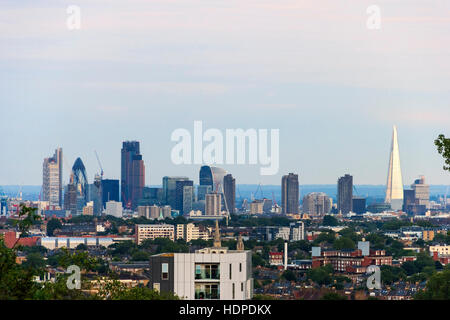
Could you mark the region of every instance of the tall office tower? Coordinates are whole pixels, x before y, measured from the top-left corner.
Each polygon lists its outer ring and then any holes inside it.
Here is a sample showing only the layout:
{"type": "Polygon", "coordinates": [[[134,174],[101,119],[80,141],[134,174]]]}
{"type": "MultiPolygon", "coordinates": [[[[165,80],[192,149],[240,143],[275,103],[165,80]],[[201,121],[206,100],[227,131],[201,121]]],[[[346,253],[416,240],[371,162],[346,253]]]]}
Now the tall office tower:
{"type": "Polygon", "coordinates": [[[282,176],[282,214],[297,214],[299,211],[299,186],[298,175],[293,173],[288,173],[290,174],[282,176]]]}
{"type": "Polygon", "coordinates": [[[224,169],[217,167],[206,166],[202,166],[199,173],[199,179],[200,185],[207,185],[211,186],[213,191],[223,193],[223,188],[224,178],[227,174],[227,173],[224,169]]]}
{"type": "Polygon", "coordinates": [[[176,180],[175,201],[175,210],[179,210],[181,214],[188,214],[192,210],[193,194],[193,180],[176,180]]]}
{"type": "Polygon", "coordinates": [[[220,215],[221,211],[221,194],[217,193],[211,193],[206,195],[206,203],[205,214],[208,215],[216,215],[214,216],[220,215]]]}
{"type": "Polygon", "coordinates": [[[306,195],[303,199],[303,204],[302,211],[312,216],[321,216],[327,214],[331,211],[332,199],[324,193],[320,193],[314,192],[315,193],[310,193],[306,195]]]}
{"type": "Polygon", "coordinates": [[[74,183],[74,174],[72,173],[71,172],[70,181],[65,191],[64,200],[64,208],[65,210],[69,210],[72,215],[76,215],[77,213],[77,189],[75,184],[74,183]]]}
{"type": "Polygon", "coordinates": [[[121,192],[123,205],[127,208],[135,209],[139,200],[143,197],[143,189],[145,185],[145,168],[140,151],[140,146],[138,141],[125,141],[121,150],[121,192]]]}
{"type": "Polygon", "coordinates": [[[89,185],[89,200],[87,201],[92,201],[93,203],[93,214],[97,216],[101,215],[103,210],[102,203],[102,180],[100,175],[96,174],[94,178],[94,183],[89,185]]]}
{"type": "Polygon", "coordinates": [[[199,185],[197,188],[197,201],[205,200],[206,198],[206,194],[211,193],[212,191],[212,186],[208,185],[199,185]]]}
{"type": "Polygon", "coordinates": [[[425,178],[424,176],[420,176],[420,178],[415,180],[414,184],[411,185],[411,187],[414,191],[415,195],[415,204],[418,205],[424,205],[428,210],[429,206],[430,192],[430,187],[425,182],[425,178]]]}
{"type": "Polygon", "coordinates": [[[72,168],[70,180],[65,198],[65,209],[70,210],[73,215],[78,214],[82,214],[82,210],[83,208],[89,200],[89,186],[87,178],[85,167],[81,159],[77,158],[72,168]]]}
{"type": "Polygon", "coordinates": [[[55,206],[62,207],[62,177],[62,173],[63,159],[62,148],[57,148],[53,156],[49,158],[45,158],[43,164],[43,201],[48,201],[50,206],[55,206]]]}
{"type": "Polygon", "coordinates": [[[236,192],[235,179],[231,174],[227,174],[224,178],[223,182],[224,186],[224,200],[226,204],[226,208],[228,209],[229,214],[234,214],[235,212],[235,202],[236,192]]]}
{"type": "Polygon", "coordinates": [[[102,199],[102,209],[106,208],[106,203],[109,201],[114,201],[118,202],[120,201],[119,190],[119,180],[111,179],[103,179],[102,181],[101,179],[102,199]]]}
{"type": "Polygon", "coordinates": [[[176,187],[177,181],[189,181],[189,177],[183,177],[179,176],[171,177],[165,176],[162,181],[163,187],[163,195],[164,201],[166,205],[170,205],[173,208],[177,207],[176,206],[176,187]]]}
{"type": "Polygon", "coordinates": [[[399,149],[398,142],[397,127],[394,125],[393,130],[392,140],[389,164],[386,192],[385,203],[390,204],[393,210],[401,210],[403,203],[403,190],[402,175],[401,171],[399,149]]]}
{"type": "Polygon", "coordinates": [[[353,177],[347,173],[345,176],[338,178],[337,206],[338,213],[346,214],[352,211],[353,187],[353,177]]]}
{"type": "Polygon", "coordinates": [[[415,204],[415,194],[414,190],[410,190],[406,189],[404,191],[403,210],[405,212],[410,213],[413,211],[412,208],[415,204]]]}
{"type": "Polygon", "coordinates": [[[352,211],[357,214],[363,214],[367,212],[366,207],[366,198],[360,197],[353,197],[352,202],[352,211]]]}

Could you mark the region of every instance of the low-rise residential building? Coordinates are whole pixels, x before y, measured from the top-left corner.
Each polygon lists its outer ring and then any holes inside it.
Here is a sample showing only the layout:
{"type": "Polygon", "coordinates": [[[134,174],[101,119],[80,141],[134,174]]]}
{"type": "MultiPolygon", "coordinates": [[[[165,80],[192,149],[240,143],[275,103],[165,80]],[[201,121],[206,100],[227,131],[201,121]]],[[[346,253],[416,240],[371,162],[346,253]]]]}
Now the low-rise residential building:
{"type": "Polygon", "coordinates": [[[366,272],[366,268],[371,265],[392,265],[392,256],[387,256],[385,250],[370,250],[369,246],[370,246],[369,242],[363,241],[358,242],[358,249],[334,250],[336,249],[323,250],[319,247],[312,247],[312,268],[315,268],[329,264],[331,264],[336,272],[356,273],[360,274],[366,272]]]}
{"type": "Polygon", "coordinates": [[[178,224],[176,227],[176,239],[183,239],[187,242],[194,240],[200,239],[205,240],[210,240],[211,238],[211,230],[203,226],[196,226],[196,225],[192,223],[187,223],[189,224],[178,224]]]}
{"type": "Polygon", "coordinates": [[[283,253],[281,252],[269,252],[269,264],[271,265],[280,266],[278,265],[283,265],[283,253]]]}
{"type": "Polygon", "coordinates": [[[173,225],[165,224],[135,224],[135,232],[136,242],[139,246],[142,242],[142,241],[148,239],[153,240],[157,238],[168,238],[173,241],[175,238],[175,229],[173,225]]]}
{"type": "Polygon", "coordinates": [[[75,249],[78,245],[83,244],[87,246],[99,246],[108,247],[113,244],[117,243],[121,241],[130,241],[135,240],[132,238],[100,236],[102,237],[42,237],[37,241],[37,245],[40,245],[50,250],[53,250],[61,248],[75,249]]]}

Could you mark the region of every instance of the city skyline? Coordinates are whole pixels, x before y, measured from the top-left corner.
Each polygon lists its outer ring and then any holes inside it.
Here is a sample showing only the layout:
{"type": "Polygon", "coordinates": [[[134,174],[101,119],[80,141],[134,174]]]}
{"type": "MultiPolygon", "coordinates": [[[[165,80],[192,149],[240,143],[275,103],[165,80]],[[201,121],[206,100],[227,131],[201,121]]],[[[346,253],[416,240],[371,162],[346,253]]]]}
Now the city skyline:
{"type": "MultiPolygon", "coordinates": [[[[197,177],[199,168],[203,165],[184,165],[185,170],[181,172],[185,175],[193,178],[194,184],[198,185],[200,183],[197,177]],[[193,170],[195,174],[189,175],[184,174],[184,172],[189,172],[193,170]]],[[[154,177],[161,177],[159,181],[154,178],[152,179],[150,183],[145,183],[145,186],[156,186],[162,184],[162,178],[165,176],[176,176],[176,174],[169,173],[165,173],[155,174],[154,172],[150,173],[149,174],[147,169],[145,177],[147,180],[144,179],[144,181],[148,181],[148,176],[151,174],[154,177]]],[[[238,185],[239,184],[252,184],[273,185],[278,185],[278,183],[272,179],[269,183],[261,183],[257,178],[264,178],[264,176],[261,176],[256,172],[256,176],[252,179],[251,176],[249,181],[239,181],[238,185]]],[[[70,178],[71,170],[67,168],[68,160],[62,156],[63,160],[63,172],[62,176],[63,176],[62,184],[65,185],[70,182],[70,178]]],[[[93,170],[96,172],[91,173],[86,169],[88,180],[94,181],[94,175],[100,174],[101,170],[100,165],[97,160],[97,164],[93,163],[92,164],[96,165],[97,170],[93,170]]],[[[248,165],[220,165],[220,168],[230,172],[230,169],[227,170],[226,168],[235,168],[235,171],[240,172],[239,167],[245,167],[247,168],[252,166],[248,165]]],[[[368,183],[363,181],[359,181],[359,185],[388,185],[385,183],[381,183],[378,180],[377,183],[368,183]]],[[[121,179],[119,169],[119,175],[116,174],[112,177],[109,173],[105,174],[105,179],[121,179]]],[[[394,125],[394,133],[392,134],[391,149],[391,154],[392,156],[392,151],[394,139],[394,136],[397,137],[397,129],[394,125]]],[[[302,183],[301,184],[319,185],[323,184],[324,185],[333,184],[332,182],[326,183],[314,183],[314,181],[302,183]]],[[[20,184],[16,182],[11,184],[0,184],[1,185],[27,185],[31,186],[40,184],[20,184]]],[[[417,176],[424,175],[423,173],[414,174],[414,172],[409,180],[414,180],[417,176]]],[[[287,173],[280,170],[280,173],[274,176],[275,177],[280,176],[279,181],[283,175],[287,173]]],[[[433,185],[447,185],[444,178],[443,183],[430,183],[433,185]]],[[[148,165],[147,161],[145,161],[145,155],[142,155],[144,163],[148,165]]],[[[396,142],[397,147],[396,148],[396,154],[398,154],[398,143],[396,142]]],[[[301,171],[295,171],[299,173],[300,177],[302,176],[301,171]]],[[[257,172],[257,166],[253,166],[253,167],[257,172]]],[[[442,175],[445,176],[445,172],[442,172],[442,175]]],[[[408,182],[402,185],[407,186],[408,182]]],[[[150,168],[154,167],[150,163],[150,168]]],[[[93,153],[95,158],[95,150],[93,153]]],[[[63,149],[59,146],[56,147],[63,149]]],[[[140,144],[140,141],[137,142],[140,144]]],[[[429,181],[430,179],[427,177],[429,181]]],[[[179,172],[178,170],[175,171],[179,172]]]]}

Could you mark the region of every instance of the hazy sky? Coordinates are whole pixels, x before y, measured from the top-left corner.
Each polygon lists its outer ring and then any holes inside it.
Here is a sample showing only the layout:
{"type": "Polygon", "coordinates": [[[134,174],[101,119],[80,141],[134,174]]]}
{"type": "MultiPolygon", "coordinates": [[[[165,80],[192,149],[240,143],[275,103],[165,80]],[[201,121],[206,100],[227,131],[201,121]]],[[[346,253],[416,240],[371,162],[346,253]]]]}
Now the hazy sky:
{"type": "Polygon", "coordinates": [[[68,1],[2,0],[0,5],[0,184],[42,184],[42,159],[52,155],[56,147],[62,147],[65,155],[64,179],[67,184],[70,169],[77,156],[81,157],[86,166],[90,181],[99,169],[93,150],[98,152],[107,178],[120,178],[120,149],[123,140],[139,139],[146,168],[146,184],[160,184],[163,175],[186,175],[198,181],[198,165],[178,166],[171,163],[170,152],[175,143],[170,141],[170,135],[176,128],[186,128],[192,132],[194,120],[202,120],[205,129],[250,128],[280,129],[280,170],[276,176],[259,176],[259,166],[222,166],[233,173],[239,183],[279,184],[281,175],[291,172],[299,173],[301,184],[335,183],[340,175],[352,173],[356,184],[385,184],[386,180],[392,125],[397,124],[404,183],[409,185],[419,174],[424,174],[430,184],[450,184],[450,175],[442,171],[443,162],[432,142],[439,133],[450,134],[450,0],[388,0],[384,1],[346,0],[305,1],[301,0],[75,0],[68,1]],[[381,10],[381,30],[371,30],[366,27],[367,6],[377,4],[381,10]],[[78,5],[81,10],[81,30],[69,30],[66,25],[68,5],[78,5]]]}

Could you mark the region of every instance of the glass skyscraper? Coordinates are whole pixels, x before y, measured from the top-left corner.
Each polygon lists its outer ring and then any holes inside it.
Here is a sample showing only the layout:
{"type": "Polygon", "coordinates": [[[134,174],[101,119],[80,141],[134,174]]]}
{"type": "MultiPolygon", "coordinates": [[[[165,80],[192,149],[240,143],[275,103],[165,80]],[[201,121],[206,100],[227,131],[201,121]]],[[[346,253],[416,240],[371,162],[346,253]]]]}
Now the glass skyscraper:
{"type": "Polygon", "coordinates": [[[299,186],[298,175],[293,173],[289,173],[289,174],[282,177],[282,214],[295,214],[299,213],[299,186]]]}
{"type": "Polygon", "coordinates": [[[140,151],[140,145],[138,141],[124,141],[121,151],[121,195],[123,206],[127,208],[135,209],[139,201],[143,196],[143,189],[145,185],[145,168],[140,151]]]}
{"type": "Polygon", "coordinates": [[[394,125],[393,130],[392,140],[389,164],[387,182],[386,192],[385,203],[390,204],[393,210],[401,210],[403,206],[403,198],[404,194],[403,189],[402,176],[400,162],[399,148],[398,144],[397,127],[394,125]]]}

